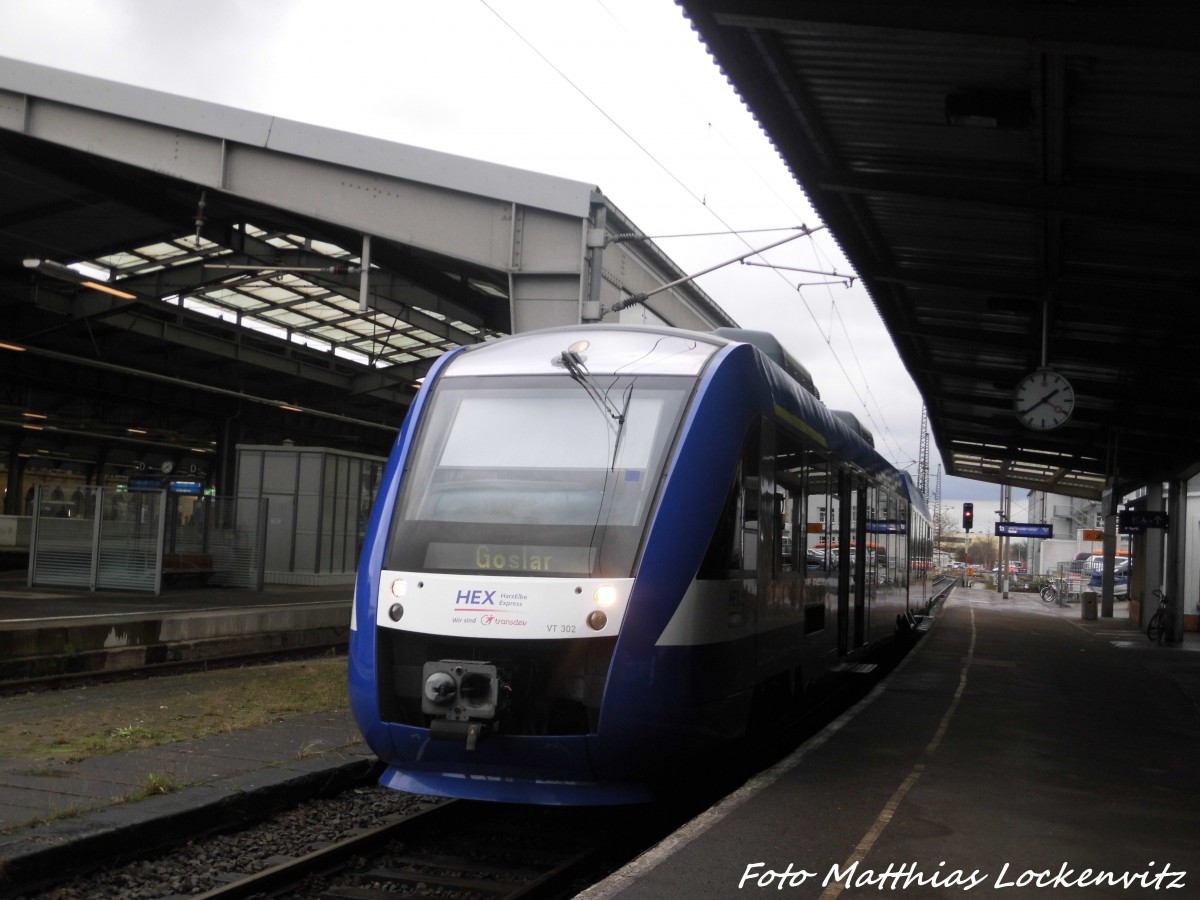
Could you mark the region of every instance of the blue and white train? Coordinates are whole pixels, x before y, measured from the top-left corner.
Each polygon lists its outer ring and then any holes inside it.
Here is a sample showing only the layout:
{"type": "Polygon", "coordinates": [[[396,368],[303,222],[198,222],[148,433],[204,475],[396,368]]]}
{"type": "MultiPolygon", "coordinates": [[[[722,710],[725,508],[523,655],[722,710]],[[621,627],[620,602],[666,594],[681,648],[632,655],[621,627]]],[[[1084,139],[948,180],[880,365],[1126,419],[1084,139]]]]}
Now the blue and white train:
{"type": "Polygon", "coordinates": [[[398,436],[376,500],[358,569],[350,650],[350,696],[355,717],[370,747],[388,764],[382,784],[418,793],[521,803],[614,804],[648,801],[681,760],[705,759],[779,718],[813,680],[895,633],[898,621],[929,606],[930,519],[911,482],[876,453],[854,418],[832,413],[815,397],[806,376],[765,332],[699,333],[663,328],[590,325],[529,332],[447,353],[429,373],[398,436]]]}

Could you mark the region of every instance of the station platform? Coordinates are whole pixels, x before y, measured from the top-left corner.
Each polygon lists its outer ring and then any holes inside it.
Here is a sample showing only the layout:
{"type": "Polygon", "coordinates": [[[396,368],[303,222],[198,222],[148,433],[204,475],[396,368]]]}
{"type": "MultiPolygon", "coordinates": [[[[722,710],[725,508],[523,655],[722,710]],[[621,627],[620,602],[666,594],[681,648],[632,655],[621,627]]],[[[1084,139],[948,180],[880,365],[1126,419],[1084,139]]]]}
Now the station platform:
{"type": "MultiPolygon", "coordinates": [[[[248,812],[279,808],[373,779],[379,772],[377,761],[359,734],[348,709],[300,715],[262,727],[73,761],[28,760],[0,755],[0,897],[14,896],[52,871],[73,868],[80,857],[122,859],[132,851],[147,852],[234,825],[248,812]],[[138,799],[148,772],[187,786],[138,799]]],[[[128,684],[88,687],[88,702],[103,705],[105,691],[128,691],[128,684]]],[[[171,677],[141,683],[143,690],[171,690],[171,677]]],[[[6,724],[5,699],[0,701],[0,733],[6,724]]]]}
{"type": "MultiPolygon", "coordinates": [[[[1032,595],[956,587],[912,653],[869,696],[791,754],[609,878],[579,895],[585,900],[744,897],[769,890],[819,900],[899,892],[913,898],[968,896],[1036,897],[1060,887],[1070,896],[1131,898],[1183,885],[1182,897],[1200,892],[1200,637],[1189,633],[1182,645],[1159,647],[1133,626],[1120,602],[1114,618],[1082,621],[1080,608],[1048,606],[1032,595]],[[1118,882],[1096,885],[1099,872],[1118,882]]],[[[301,716],[261,728],[48,767],[36,761],[0,758],[0,872],[16,877],[69,858],[81,845],[125,842],[231,816],[238,803],[264,803],[276,791],[362,775],[375,761],[345,710],[301,716]],[[120,802],[146,770],[177,773],[184,790],[135,802],[120,802]]],[[[103,703],[104,692],[125,689],[115,684],[88,688],[88,702],[103,703]]],[[[152,679],[139,690],[169,690],[172,679],[152,679]]]]}
{"type": "Polygon", "coordinates": [[[25,572],[0,572],[0,682],[114,671],[151,665],[198,662],[217,657],[346,644],[348,637],[353,588],[350,584],[329,586],[267,585],[261,590],[231,589],[198,585],[168,588],[160,594],[58,588],[28,587],[25,572]]]}
{"type": "Polygon", "coordinates": [[[780,896],[821,899],[889,894],[917,898],[992,895],[1017,898],[1042,896],[1137,897],[1183,887],[1176,896],[1200,896],[1200,635],[1188,634],[1182,646],[1155,646],[1128,620],[1124,603],[1116,604],[1115,617],[1083,622],[1080,608],[1045,605],[1034,595],[956,587],[916,648],[873,693],[800,748],[618,872],[579,896],[585,900],[780,896]]]}

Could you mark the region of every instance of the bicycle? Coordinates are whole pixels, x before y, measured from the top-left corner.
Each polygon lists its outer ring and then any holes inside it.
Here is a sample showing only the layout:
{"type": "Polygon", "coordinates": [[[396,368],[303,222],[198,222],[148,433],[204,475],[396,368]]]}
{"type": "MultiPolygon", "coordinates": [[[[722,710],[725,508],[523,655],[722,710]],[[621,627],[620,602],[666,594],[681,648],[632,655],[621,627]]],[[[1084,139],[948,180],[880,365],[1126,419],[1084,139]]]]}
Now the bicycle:
{"type": "Polygon", "coordinates": [[[1170,605],[1168,597],[1156,588],[1153,593],[1160,601],[1157,609],[1149,621],[1146,632],[1149,639],[1161,645],[1164,637],[1169,628],[1168,619],[1170,605]]]}
{"type": "Polygon", "coordinates": [[[1048,581],[1039,591],[1039,595],[1041,600],[1049,604],[1058,602],[1061,596],[1065,595],[1065,584],[1062,578],[1048,581]]]}

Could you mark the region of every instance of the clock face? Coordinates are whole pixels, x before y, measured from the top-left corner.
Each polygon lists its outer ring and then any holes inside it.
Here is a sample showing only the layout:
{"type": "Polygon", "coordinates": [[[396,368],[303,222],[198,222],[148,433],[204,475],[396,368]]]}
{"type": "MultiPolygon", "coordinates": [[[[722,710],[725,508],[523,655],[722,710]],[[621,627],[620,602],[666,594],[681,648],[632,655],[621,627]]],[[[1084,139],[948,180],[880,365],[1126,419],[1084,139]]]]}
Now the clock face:
{"type": "Polygon", "coordinates": [[[1014,411],[1020,421],[1029,428],[1036,430],[1048,430],[1061,426],[1071,416],[1075,402],[1074,390],[1065,377],[1049,369],[1040,369],[1023,378],[1018,384],[1014,393],[1014,411]]]}
{"type": "Polygon", "coordinates": [[[173,471],[174,467],[173,462],[169,461],[164,461],[160,467],[161,472],[165,474],[169,474],[173,471]]]}

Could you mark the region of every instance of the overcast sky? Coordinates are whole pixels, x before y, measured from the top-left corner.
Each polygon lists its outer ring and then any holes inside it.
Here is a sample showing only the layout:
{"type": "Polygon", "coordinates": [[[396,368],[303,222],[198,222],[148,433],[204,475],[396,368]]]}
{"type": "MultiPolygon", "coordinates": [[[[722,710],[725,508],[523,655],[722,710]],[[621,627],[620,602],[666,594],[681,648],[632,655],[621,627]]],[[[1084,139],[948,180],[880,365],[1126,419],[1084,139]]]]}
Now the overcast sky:
{"type": "MultiPolygon", "coordinates": [[[[0,0],[0,55],[398,142],[472,157],[595,184],[648,235],[659,236],[740,230],[741,237],[661,237],[656,243],[686,271],[696,272],[776,240],[785,233],[763,230],[822,224],[774,149],[714,63],[673,0],[323,0],[0,0]]],[[[755,261],[831,274],[810,274],[736,263],[696,282],[743,327],[771,330],[811,373],[829,407],[853,411],[876,436],[876,446],[891,462],[916,474],[922,402],[868,296],[860,285],[844,286],[853,272],[827,231],[767,252],[755,261]]],[[[999,503],[1000,487],[943,476],[943,504],[975,501],[977,527],[988,530],[999,503]]],[[[931,487],[940,459],[931,446],[931,487]]]]}

